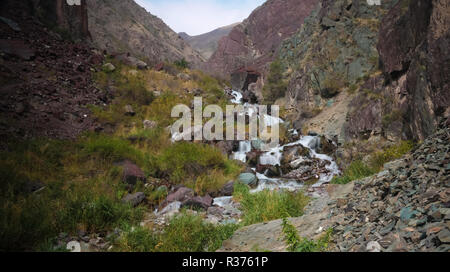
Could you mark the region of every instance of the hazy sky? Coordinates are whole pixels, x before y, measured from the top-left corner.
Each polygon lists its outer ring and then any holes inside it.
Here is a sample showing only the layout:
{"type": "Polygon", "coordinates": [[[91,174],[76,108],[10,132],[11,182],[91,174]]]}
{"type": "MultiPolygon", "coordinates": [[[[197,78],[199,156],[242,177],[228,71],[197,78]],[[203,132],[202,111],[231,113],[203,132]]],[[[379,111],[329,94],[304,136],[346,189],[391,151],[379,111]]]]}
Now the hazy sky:
{"type": "Polygon", "coordinates": [[[213,30],[217,28],[239,22],[247,18],[254,9],[264,3],[266,0],[134,0],[139,4],[147,9],[151,13],[159,17],[176,32],[185,32],[191,35],[199,35],[213,30]]]}

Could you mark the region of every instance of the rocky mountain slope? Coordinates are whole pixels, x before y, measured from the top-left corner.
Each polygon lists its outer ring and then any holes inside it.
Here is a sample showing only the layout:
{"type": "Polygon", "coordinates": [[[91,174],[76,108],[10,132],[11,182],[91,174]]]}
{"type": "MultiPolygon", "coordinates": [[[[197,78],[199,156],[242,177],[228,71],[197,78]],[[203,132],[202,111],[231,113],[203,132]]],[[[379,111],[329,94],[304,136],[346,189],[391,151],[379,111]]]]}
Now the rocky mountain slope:
{"type": "MultiPolygon", "coordinates": [[[[449,204],[450,198],[449,184],[450,172],[449,156],[450,140],[449,120],[443,122],[436,133],[424,141],[424,143],[410,154],[399,160],[386,164],[383,171],[376,175],[344,185],[329,185],[327,189],[328,193],[326,197],[320,197],[312,201],[307,207],[303,216],[289,219],[290,223],[297,229],[299,236],[317,240],[329,228],[334,229],[329,251],[409,252],[418,251],[436,251],[449,252],[450,228],[449,224],[450,214],[449,204]]],[[[247,226],[237,231],[232,238],[224,242],[220,251],[251,251],[256,249],[274,251],[287,251],[287,245],[284,238],[281,220],[247,226]]]]}
{"type": "Polygon", "coordinates": [[[254,10],[250,16],[240,24],[232,29],[229,35],[220,40],[217,51],[211,57],[206,64],[206,70],[222,76],[228,77],[231,73],[240,68],[244,67],[253,66],[257,69],[263,69],[266,63],[272,60],[282,41],[296,32],[303,23],[304,18],[307,17],[318,2],[318,0],[269,0],[261,6],[254,10]]]}
{"type": "Polygon", "coordinates": [[[137,57],[156,63],[163,61],[176,61],[184,58],[189,62],[195,65],[203,61],[203,57],[197,52],[176,33],[167,26],[162,20],[151,14],[137,4],[132,0],[119,1],[113,0],[93,0],[88,2],[89,29],[94,43],[96,47],[107,50],[110,53],[129,53],[137,57]]]}
{"type": "Polygon", "coordinates": [[[92,81],[92,75],[91,68],[103,62],[103,56],[93,52],[84,42],[76,43],[66,40],[69,36],[74,39],[82,39],[87,38],[86,25],[87,15],[83,1],[81,6],[69,6],[62,2],[48,1],[3,1],[0,16],[0,50],[1,54],[0,63],[0,111],[1,115],[0,134],[1,139],[8,139],[12,136],[29,137],[35,136],[65,138],[71,138],[87,130],[94,130],[96,126],[87,105],[98,105],[108,102],[107,94],[95,88],[92,81]],[[57,26],[60,31],[50,31],[41,21],[51,26],[57,26]]]}
{"type": "Polygon", "coordinates": [[[179,33],[180,37],[181,37],[191,45],[191,47],[198,51],[202,55],[205,60],[209,59],[217,49],[219,40],[223,37],[228,35],[230,32],[238,23],[219,28],[207,33],[199,35],[193,36],[189,36],[186,32],[179,33]]]}
{"type": "Polygon", "coordinates": [[[289,83],[284,101],[286,107],[291,110],[292,118],[299,129],[313,127],[320,133],[333,133],[342,142],[354,139],[365,139],[375,135],[380,135],[393,141],[401,139],[423,139],[432,133],[440,116],[449,115],[448,77],[449,5],[446,1],[383,1],[381,6],[370,6],[364,1],[321,1],[321,6],[307,19],[305,24],[299,32],[284,43],[279,55],[285,67],[285,77],[289,83]],[[351,100],[344,113],[335,118],[334,122],[325,122],[319,127],[315,125],[314,116],[319,113],[318,118],[325,120],[332,118],[333,103],[343,98],[351,100]]]}

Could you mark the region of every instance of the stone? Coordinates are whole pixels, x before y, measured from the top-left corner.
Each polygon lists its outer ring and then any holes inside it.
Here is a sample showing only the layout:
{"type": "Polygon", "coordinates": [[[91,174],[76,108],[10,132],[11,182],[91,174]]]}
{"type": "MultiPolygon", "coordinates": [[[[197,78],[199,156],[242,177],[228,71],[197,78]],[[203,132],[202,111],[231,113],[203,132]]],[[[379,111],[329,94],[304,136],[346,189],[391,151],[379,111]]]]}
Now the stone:
{"type": "Polygon", "coordinates": [[[2,52],[8,55],[14,56],[27,61],[33,59],[35,56],[35,51],[28,45],[23,41],[21,40],[8,40],[0,39],[0,52],[2,52]]]}
{"type": "Polygon", "coordinates": [[[348,199],[344,198],[338,198],[336,204],[338,208],[342,208],[347,205],[348,201],[348,199]]]}
{"type": "Polygon", "coordinates": [[[147,120],[143,121],[144,130],[145,129],[147,130],[152,129],[157,127],[157,122],[155,121],[154,121],[147,120]]]}
{"type": "Polygon", "coordinates": [[[107,72],[113,72],[117,69],[116,68],[113,64],[109,63],[107,63],[103,65],[103,69],[107,72]]]}
{"type": "Polygon", "coordinates": [[[207,195],[203,197],[198,196],[191,198],[187,200],[182,203],[182,207],[194,208],[207,210],[208,208],[212,206],[213,202],[213,198],[211,196],[207,195]]]}
{"type": "Polygon", "coordinates": [[[21,29],[18,23],[10,19],[0,16],[0,21],[4,22],[6,24],[12,29],[15,31],[20,32],[21,30],[21,29]]]}
{"type": "Polygon", "coordinates": [[[74,252],[77,253],[81,252],[81,244],[77,241],[69,241],[71,242],[67,243],[66,249],[70,251],[70,252],[74,252]]]}
{"type": "Polygon", "coordinates": [[[438,235],[438,239],[442,242],[440,243],[449,244],[450,244],[450,231],[447,229],[440,231],[438,235]]]}
{"type": "Polygon", "coordinates": [[[406,207],[401,210],[401,212],[400,217],[403,222],[407,222],[411,219],[416,217],[418,213],[415,211],[410,207],[406,207]]]}
{"type": "Polygon", "coordinates": [[[29,193],[35,193],[39,192],[45,188],[45,184],[41,182],[37,181],[26,181],[24,185],[24,192],[29,193]]]}
{"type": "Polygon", "coordinates": [[[178,188],[175,192],[169,194],[164,202],[169,203],[176,201],[183,202],[188,200],[194,197],[194,192],[192,189],[185,187],[180,187],[182,188],[178,188]]]}
{"type": "Polygon", "coordinates": [[[159,212],[157,214],[159,215],[172,216],[180,211],[182,202],[178,201],[173,201],[175,202],[172,202],[165,207],[159,212]]]}
{"type": "Polygon", "coordinates": [[[147,63],[132,56],[128,54],[122,54],[115,57],[125,64],[136,68],[142,70],[144,70],[148,68],[148,64],[147,63]]]}
{"type": "Polygon", "coordinates": [[[135,116],[136,113],[135,112],[132,106],[131,105],[127,105],[124,107],[125,115],[130,116],[135,116]]]}
{"type": "Polygon", "coordinates": [[[385,249],[386,249],[393,243],[394,239],[392,237],[388,236],[387,236],[377,242],[384,248],[385,249]]]}
{"type": "Polygon", "coordinates": [[[258,180],[255,174],[251,173],[243,173],[239,175],[238,180],[240,182],[251,187],[256,187],[258,183],[258,180]]]}
{"type": "Polygon", "coordinates": [[[143,182],[145,183],[147,179],[146,178],[145,174],[138,166],[133,163],[129,161],[125,161],[121,163],[118,164],[123,167],[122,181],[130,185],[134,185],[139,181],[143,182]]]}
{"type": "Polygon", "coordinates": [[[222,217],[222,215],[224,212],[224,208],[220,207],[212,206],[207,209],[207,214],[214,215],[212,216],[222,217]]]}
{"type": "Polygon", "coordinates": [[[191,78],[188,74],[184,73],[180,73],[177,75],[177,79],[178,78],[182,80],[187,81],[191,79],[191,78]]]}
{"type": "Polygon", "coordinates": [[[134,207],[138,206],[140,204],[144,201],[146,197],[144,193],[142,192],[137,192],[139,193],[129,194],[122,199],[122,202],[132,205],[134,207]]]}
{"type": "Polygon", "coordinates": [[[220,194],[223,196],[232,196],[232,195],[234,191],[234,186],[235,182],[233,181],[231,181],[224,185],[225,186],[221,189],[220,194]]]}
{"type": "Polygon", "coordinates": [[[378,242],[374,241],[372,241],[368,243],[366,247],[366,251],[371,252],[381,252],[381,246],[378,242]]]}

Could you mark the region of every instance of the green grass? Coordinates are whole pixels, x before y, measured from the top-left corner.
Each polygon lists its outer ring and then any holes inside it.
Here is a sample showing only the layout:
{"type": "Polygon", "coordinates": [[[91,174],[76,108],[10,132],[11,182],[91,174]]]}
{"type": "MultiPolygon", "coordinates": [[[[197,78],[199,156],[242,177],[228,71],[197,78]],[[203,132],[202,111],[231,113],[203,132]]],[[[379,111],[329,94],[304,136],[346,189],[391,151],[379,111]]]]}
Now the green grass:
{"type": "Polygon", "coordinates": [[[295,227],[285,218],[283,218],[282,225],[282,231],[284,235],[284,239],[288,246],[288,250],[291,252],[322,252],[326,251],[328,247],[333,233],[333,229],[329,229],[316,241],[305,238],[299,237],[298,233],[295,227]]]}
{"type": "Polygon", "coordinates": [[[9,143],[9,149],[0,153],[0,184],[1,188],[0,197],[0,250],[32,250],[54,237],[60,232],[74,233],[78,230],[83,230],[91,232],[105,232],[125,222],[138,222],[143,214],[141,208],[133,208],[122,203],[121,199],[126,192],[125,186],[121,181],[121,170],[111,164],[114,160],[127,158],[141,161],[143,156],[140,152],[125,141],[112,137],[108,138],[100,135],[86,135],[76,141],[42,140],[33,140],[17,143],[9,143]],[[46,187],[38,193],[30,193],[25,190],[27,182],[40,182],[46,187]]]}
{"type": "Polygon", "coordinates": [[[160,171],[165,172],[169,175],[171,180],[176,183],[180,183],[188,177],[191,176],[199,176],[207,168],[224,168],[226,159],[220,151],[208,145],[185,142],[177,142],[165,149],[157,159],[157,166],[160,171]]]}
{"type": "Polygon", "coordinates": [[[151,231],[151,230],[139,227],[128,231],[121,236],[115,243],[116,246],[114,250],[120,251],[143,252],[213,252],[220,248],[223,241],[229,238],[234,233],[238,226],[233,224],[223,225],[216,226],[212,224],[204,222],[200,216],[189,214],[184,212],[179,215],[174,217],[169,223],[162,233],[158,234],[151,231]]]}
{"type": "Polygon", "coordinates": [[[336,184],[346,184],[352,181],[364,178],[372,175],[382,170],[384,165],[389,162],[400,158],[409,152],[415,146],[411,141],[403,141],[395,145],[390,147],[384,150],[373,153],[370,157],[369,164],[366,164],[360,160],[353,161],[350,165],[346,168],[341,176],[333,178],[331,183],[336,184]]]}
{"type": "Polygon", "coordinates": [[[258,193],[250,194],[250,189],[245,185],[238,182],[235,186],[233,197],[240,202],[243,213],[242,221],[244,225],[249,225],[279,219],[285,217],[297,217],[303,215],[303,209],[308,204],[309,198],[302,193],[304,192],[298,192],[294,193],[285,191],[270,191],[266,190],[258,193]]]}
{"type": "Polygon", "coordinates": [[[401,142],[382,151],[377,152],[371,156],[370,162],[370,166],[376,171],[380,171],[386,163],[400,158],[406,154],[414,148],[414,143],[410,141],[401,141],[401,142]]]}
{"type": "Polygon", "coordinates": [[[140,150],[136,148],[127,140],[116,137],[105,135],[92,134],[87,137],[81,140],[80,146],[81,150],[81,155],[83,158],[92,157],[103,160],[111,162],[115,162],[121,160],[128,159],[133,161],[137,163],[143,164],[145,160],[145,156],[140,150]]]}
{"type": "Polygon", "coordinates": [[[373,170],[361,161],[357,159],[357,161],[352,162],[344,171],[342,176],[333,178],[332,182],[330,183],[337,184],[346,184],[354,180],[355,180],[367,177],[372,175],[376,172],[373,170]]]}

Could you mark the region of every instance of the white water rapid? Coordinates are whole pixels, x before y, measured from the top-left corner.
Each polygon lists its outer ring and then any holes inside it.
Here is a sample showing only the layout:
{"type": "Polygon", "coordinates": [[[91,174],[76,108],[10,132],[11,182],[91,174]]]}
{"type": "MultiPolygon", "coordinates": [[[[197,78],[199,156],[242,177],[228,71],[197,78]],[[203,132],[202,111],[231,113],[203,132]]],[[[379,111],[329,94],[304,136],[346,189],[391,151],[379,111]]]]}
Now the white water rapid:
{"type": "MultiPolygon", "coordinates": [[[[322,185],[331,181],[333,177],[339,174],[339,169],[333,158],[324,154],[319,154],[316,150],[320,144],[320,138],[317,136],[301,136],[299,140],[282,146],[278,146],[262,154],[259,159],[259,164],[264,165],[273,165],[271,166],[281,165],[281,161],[284,149],[284,148],[297,145],[301,145],[309,150],[312,158],[327,162],[326,169],[328,173],[322,173],[317,175],[318,180],[312,187],[319,187],[322,185]]],[[[258,192],[266,189],[273,190],[285,189],[291,191],[296,191],[302,188],[304,185],[298,181],[279,178],[271,178],[267,177],[262,173],[255,173],[259,181],[257,188],[253,189],[252,192],[258,192]]],[[[247,154],[252,151],[252,146],[250,141],[240,141],[238,151],[233,153],[232,158],[245,162],[247,154]]],[[[268,114],[263,117],[265,122],[269,125],[277,123],[281,124],[285,122],[282,119],[273,117],[268,114]]],[[[232,91],[233,98],[230,102],[237,104],[242,104],[242,94],[236,91],[232,91]]],[[[256,106],[247,103],[243,104],[247,114],[251,115],[252,114],[257,113],[256,106]]],[[[213,201],[219,206],[226,206],[229,202],[229,198],[220,198],[213,201]]],[[[289,131],[292,135],[298,135],[297,131],[293,129],[289,131]]],[[[299,164],[307,158],[301,158],[294,162],[299,164]]],[[[256,172],[256,168],[252,170],[256,172]]]]}

